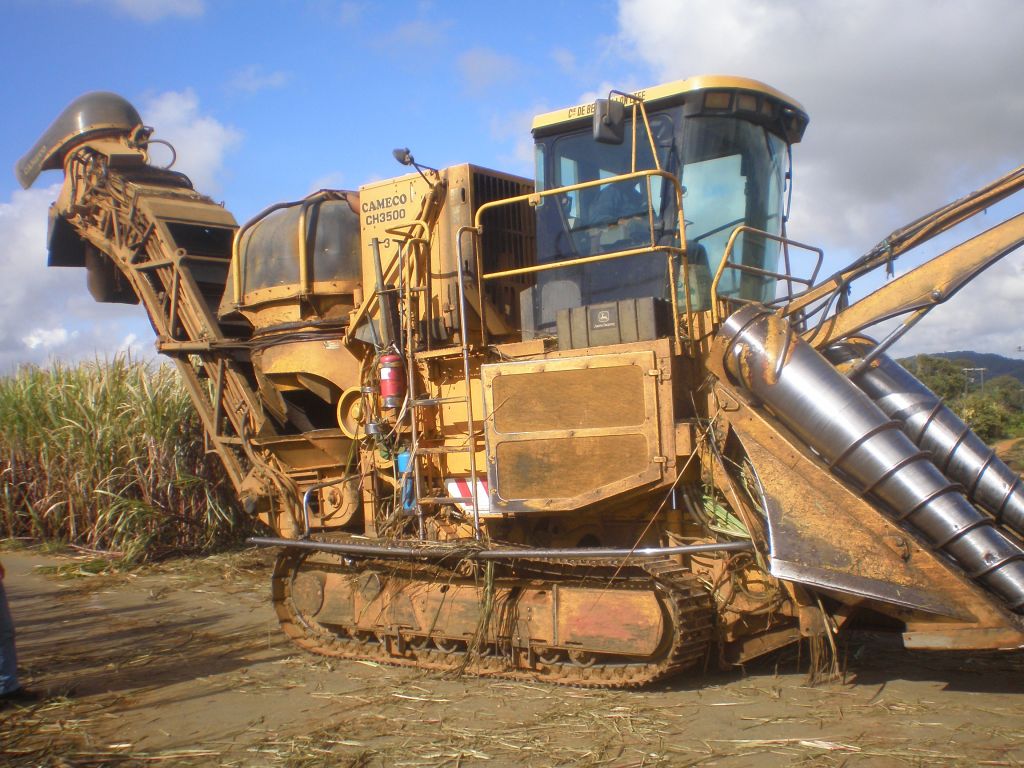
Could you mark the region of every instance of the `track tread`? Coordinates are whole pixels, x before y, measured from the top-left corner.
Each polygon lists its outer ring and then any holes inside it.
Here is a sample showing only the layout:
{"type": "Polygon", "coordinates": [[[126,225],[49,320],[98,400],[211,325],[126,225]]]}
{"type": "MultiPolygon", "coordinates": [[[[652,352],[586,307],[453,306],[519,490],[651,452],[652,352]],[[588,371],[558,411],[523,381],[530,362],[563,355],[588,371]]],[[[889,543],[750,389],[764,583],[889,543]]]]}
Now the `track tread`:
{"type": "MultiPolygon", "coordinates": [[[[542,662],[536,659],[532,667],[515,666],[527,654],[487,655],[449,653],[430,647],[418,648],[405,637],[397,633],[390,633],[381,638],[343,636],[301,616],[291,597],[292,580],[307,558],[308,552],[284,549],[278,556],[272,579],[273,603],[283,630],[300,648],[319,655],[471,675],[528,681],[543,681],[583,687],[606,688],[637,688],[674,676],[706,660],[715,637],[713,601],[709,593],[687,569],[670,560],[651,561],[629,568],[629,578],[616,578],[634,589],[643,584],[656,590],[670,618],[672,636],[670,645],[657,660],[635,663],[595,663],[591,666],[581,666],[568,661],[542,662]]],[[[557,563],[537,561],[534,575],[561,571],[562,583],[583,583],[580,573],[589,566],[607,567],[609,563],[557,563]]],[[[516,570],[529,569],[530,564],[518,561],[516,570]]],[[[368,561],[362,565],[371,567],[381,561],[368,561]]]]}

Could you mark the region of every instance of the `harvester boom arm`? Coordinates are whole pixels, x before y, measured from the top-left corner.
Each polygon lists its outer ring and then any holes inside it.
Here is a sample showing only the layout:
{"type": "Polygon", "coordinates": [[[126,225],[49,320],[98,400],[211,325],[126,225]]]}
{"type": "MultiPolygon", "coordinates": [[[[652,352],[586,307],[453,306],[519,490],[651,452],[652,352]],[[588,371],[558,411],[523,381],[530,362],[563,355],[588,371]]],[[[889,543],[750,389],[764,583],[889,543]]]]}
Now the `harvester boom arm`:
{"type": "Polygon", "coordinates": [[[184,174],[148,165],[148,133],[133,107],[116,94],[91,93],[73,102],[18,165],[18,178],[29,187],[41,170],[63,168],[65,176],[60,196],[50,209],[49,263],[53,266],[81,266],[89,271],[90,289],[97,301],[142,303],[157,335],[157,349],[173,359],[206,431],[208,444],[219,455],[237,492],[255,470],[247,439],[272,430],[255,387],[247,340],[248,326],[216,316],[230,262],[230,238],[238,226],[230,212],[196,190],[184,174]]]}
{"type": "Polygon", "coordinates": [[[881,267],[891,271],[893,261],[910,250],[928,241],[1024,188],[1024,165],[1019,167],[964,197],[950,203],[893,232],[862,257],[824,281],[793,297],[783,308],[783,316],[802,314],[809,318],[818,314],[827,315],[834,302],[841,307],[834,317],[820,322],[818,327],[804,335],[816,346],[824,346],[843,335],[832,329],[855,326],[857,330],[888,318],[940,303],[988,266],[1020,245],[1020,241],[1008,247],[1003,244],[1021,230],[1019,225],[1010,220],[934,259],[935,265],[924,271],[920,268],[893,282],[871,297],[870,305],[860,301],[852,307],[842,308],[844,298],[852,282],[881,267]],[[941,293],[940,300],[923,303],[907,298],[920,295],[923,288],[941,293]],[[838,316],[853,311],[846,320],[838,321],[838,316]],[[924,284],[927,279],[936,280],[930,287],[924,284]],[[901,282],[911,275],[915,276],[907,283],[901,282]]]}
{"type": "Polygon", "coordinates": [[[1019,214],[932,259],[828,318],[805,334],[805,338],[818,348],[824,348],[836,341],[850,336],[878,322],[912,312],[927,311],[951,298],[957,291],[998,260],[1024,244],[1024,214],[1019,214]]]}

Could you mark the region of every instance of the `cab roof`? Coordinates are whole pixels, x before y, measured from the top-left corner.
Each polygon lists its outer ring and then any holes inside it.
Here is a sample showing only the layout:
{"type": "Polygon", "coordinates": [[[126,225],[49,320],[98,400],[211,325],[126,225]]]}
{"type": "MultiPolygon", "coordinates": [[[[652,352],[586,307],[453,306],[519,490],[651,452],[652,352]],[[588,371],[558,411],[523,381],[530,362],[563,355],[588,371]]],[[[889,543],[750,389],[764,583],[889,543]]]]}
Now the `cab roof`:
{"type": "MultiPolygon", "coordinates": [[[[695,104],[693,112],[704,114],[730,114],[750,118],[755,117],[762,121],[767,118],[782,126],[787,140],[794,143],[800,140],[809,118],[801,104],[794,99],[764,83],[748,78],[720,75],[702,75],[641,89],[634,93],[648,105],[657,107],[680,103],[695,104]],[[695,95],[704,93],[703,99],[695,99],[695,95]]],[[[594,103],[590,102],[556,110],[535,116],[531,130],[536,137],[561,131],[573,123],[582,123],[593,116],[594,103]]],[[[618,95],[612,97],[623,101],[618,95]]]]}

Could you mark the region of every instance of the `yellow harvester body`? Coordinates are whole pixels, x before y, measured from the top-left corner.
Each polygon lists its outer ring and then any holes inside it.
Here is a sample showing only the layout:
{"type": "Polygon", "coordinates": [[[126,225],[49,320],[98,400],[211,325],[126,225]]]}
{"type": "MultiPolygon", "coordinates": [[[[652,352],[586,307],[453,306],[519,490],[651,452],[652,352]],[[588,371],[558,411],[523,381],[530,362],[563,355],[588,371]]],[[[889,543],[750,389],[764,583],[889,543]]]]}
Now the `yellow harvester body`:
{"type": "Polygon", "coordinates": [[[152,320],[159,350],[174,360],[243,504],[275,532],[256,543],[280,547],[272,596],[284,630],[305,648],[328,655],[586,685],[637,686],[707,662],[737,664],[805,637],[834,634],[856,617],[900,631],[909,647],[1017,648],[1024,644],[1024,495],[1017,480],[925,389],[883,354],[891,342],[990,263],[1024,242],[1024,222],[1012,218],[849,306],[849,283],[1021,187],[1021,170],[904,228],[845,270],[820,280],[821,251],[790,239],[785,227],[791,151],[809,121],[798,102],[755,80],[711,76],[671,83],[541,115],[534,122],[539,177],[533,181],[468,164],[435,171],[396,151],[413,172],[351,191],[329,190],[269,208],[243,227],[180,174],[148,165],[149,133],[130,104],[114,94],[90,93],[72,104],[17,167],[26,187],[44,169],[63,168],[66,184],[51,211],[50,265],[85,267],[97,301],[141,301],[152,320]],[[903,316],[905,325],[879,344],[858,334],[880,319],[903,316]]]}

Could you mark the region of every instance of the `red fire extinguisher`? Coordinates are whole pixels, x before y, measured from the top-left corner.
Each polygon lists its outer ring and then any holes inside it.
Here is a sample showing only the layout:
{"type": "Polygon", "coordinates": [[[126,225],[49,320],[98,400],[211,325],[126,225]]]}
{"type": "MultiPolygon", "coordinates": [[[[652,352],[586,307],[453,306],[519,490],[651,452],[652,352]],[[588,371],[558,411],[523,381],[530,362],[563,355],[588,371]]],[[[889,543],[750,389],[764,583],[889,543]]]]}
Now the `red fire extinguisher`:
{"type": "Polygon", "coordinates": [[[399,407],[405,399],[406,387],[404,367],[402,357],[397,354],[389,353],[381,356],[379,362],[380,393],[382,400],[382,406],[386,409],[391,409],[399,407]]]}

